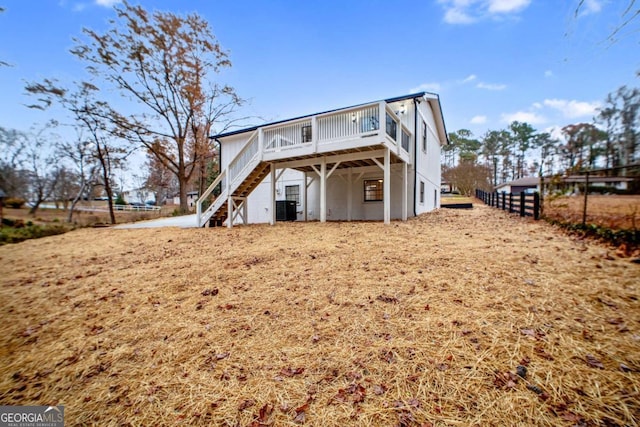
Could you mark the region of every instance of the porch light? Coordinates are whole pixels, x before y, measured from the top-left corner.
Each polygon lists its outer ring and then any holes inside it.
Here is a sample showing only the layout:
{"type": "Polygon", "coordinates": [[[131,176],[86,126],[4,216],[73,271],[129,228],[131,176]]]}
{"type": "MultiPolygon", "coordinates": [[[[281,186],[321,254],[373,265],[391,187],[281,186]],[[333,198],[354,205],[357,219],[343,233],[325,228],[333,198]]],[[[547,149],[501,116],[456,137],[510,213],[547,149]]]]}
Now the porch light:
{"type": "Polygon", "coordinates": [[[396,113],[397,115],[401,115],[405,114],[406,110],[404,102],[403,104],[401,104],[399,109],[396,113]]]}
{"type": "Polygon", "coordinates": [[[351,119],[352,123],[356,123],[356,119],[357,120],[355,112],[353,112],[351,116],[351,119]]]}

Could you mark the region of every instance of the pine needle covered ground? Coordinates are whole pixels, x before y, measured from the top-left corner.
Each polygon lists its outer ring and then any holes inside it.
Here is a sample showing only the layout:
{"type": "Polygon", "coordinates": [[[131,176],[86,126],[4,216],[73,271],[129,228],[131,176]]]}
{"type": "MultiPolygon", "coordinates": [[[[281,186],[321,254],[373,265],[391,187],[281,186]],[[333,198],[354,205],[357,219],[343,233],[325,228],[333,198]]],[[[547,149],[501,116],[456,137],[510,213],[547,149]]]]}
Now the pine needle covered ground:
{"type": "Polygon", "coordinates": [[[229,426],[362,426],[637,425],[640,421],[640,266],[595,243],[574,240],[545,223],[524,220],[481,205],[469,211],[443,210],[386,226],[380,223],[294,223],[211,229],[81,229],[62,235],[0,247],[0,405],[64,404],[67,425],[164,425],[191,424],[229,426]]]}

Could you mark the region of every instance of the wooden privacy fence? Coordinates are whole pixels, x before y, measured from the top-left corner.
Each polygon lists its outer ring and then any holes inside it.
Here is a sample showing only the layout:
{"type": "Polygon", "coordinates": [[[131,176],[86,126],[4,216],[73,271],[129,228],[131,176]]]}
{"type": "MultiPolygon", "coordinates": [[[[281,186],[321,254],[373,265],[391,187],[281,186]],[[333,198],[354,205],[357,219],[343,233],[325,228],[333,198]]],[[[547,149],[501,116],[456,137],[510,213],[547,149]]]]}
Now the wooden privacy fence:
{"type": "Polygon", "coordinates": [[[487,205],[513,213],[517,213],[522,217],[528,216],[532,217],[537,221],[540,217],[540,197],[538,192],[531,194],[522,193],[516,194],[501,192],[488,192],[481,190],[476,190],[476,198],[480,199],[487,205]]]}

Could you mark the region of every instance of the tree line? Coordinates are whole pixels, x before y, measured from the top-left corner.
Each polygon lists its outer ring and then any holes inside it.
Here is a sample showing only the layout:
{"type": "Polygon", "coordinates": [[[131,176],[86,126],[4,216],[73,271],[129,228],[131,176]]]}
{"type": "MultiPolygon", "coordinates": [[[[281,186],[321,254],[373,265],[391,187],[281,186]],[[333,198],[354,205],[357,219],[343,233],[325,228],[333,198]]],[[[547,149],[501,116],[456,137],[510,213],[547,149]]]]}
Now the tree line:
{"type": "Polygon", "coordinates": [[[640,89],[623,86],[608,95],[603,105],[590,123],[584,122],[566,125],[557,132],[537,130],[528,123],[513,121],[506,129],[488,131],[478,139],[466,128],[449,134],[450,144],[444,147],[442,152],[443,178],[464,194],[471,195],[475,188],[490,190],[498,184],[529,176],[547,176],[555,174],[567,175],[597,169],[610,169],[605,173],[615,175],[624,175],[628,172],[624,167],[640,163],[640,89]]]}
{"type": "Polygon", "coordinates": [[[239,119],[235,117],[236,110],[244,103],[232,87],[217,82],[213,76],[232,65],[228,54],[219,44],[206,20],[194,13],[184,16],[159,11],[149,12],[140,6],[133,6],[126,2],[114,8],[116,16],[103,33],[85,27],[80,37],[74,39],[70,54],[85,65],[86,77],[75,81],[61,81],[51,78],[26,83],[25,89],[34,101],[29,107],[48,111],[54,106],[62,107],[67,114],[66,123],[51,122],[36,132],[22,132],[11,129],[0,129],[0,187],[10,196],[28,198],[34,211],[43,200],[55,196],[72,202],[85,197],[88,191],[99,186],[107,197],[111,211],[111,221],[115,222],[112,205],[116,197],[115,171],[123,167],[128,156],[135,151],[144,151],[146,158],[144,184],[155,189],[157,201],[174,191],[179,195],[181,212],[188,212],[187,193],[191,190],[202,192],[215,175],[218,149],[208,135],[225,131],[239,119]],[[52,128],[64,125],[75,129],[76,137],[55,138],[52,128]]]}

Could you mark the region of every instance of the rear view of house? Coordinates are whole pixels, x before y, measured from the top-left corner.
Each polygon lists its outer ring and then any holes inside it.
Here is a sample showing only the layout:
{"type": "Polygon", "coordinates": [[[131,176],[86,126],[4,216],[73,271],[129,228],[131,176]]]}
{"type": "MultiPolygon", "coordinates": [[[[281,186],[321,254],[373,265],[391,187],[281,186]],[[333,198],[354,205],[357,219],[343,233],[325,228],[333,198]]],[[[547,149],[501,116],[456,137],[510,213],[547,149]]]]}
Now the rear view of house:
{"type": "Polygon", "coordinates": [[[274,223],[278,220],[381,220],[388,224],[391,219],[405,219],[440,207],[440,149],[448,140],[438,95],[423,92],[285,120],[213,136],[221,148],[221,174],[197,201],[197,218],[199,226],[247,223],[274,223]],[[220,186],[220,196],[212,197],[213,189],[220,186]]]}

